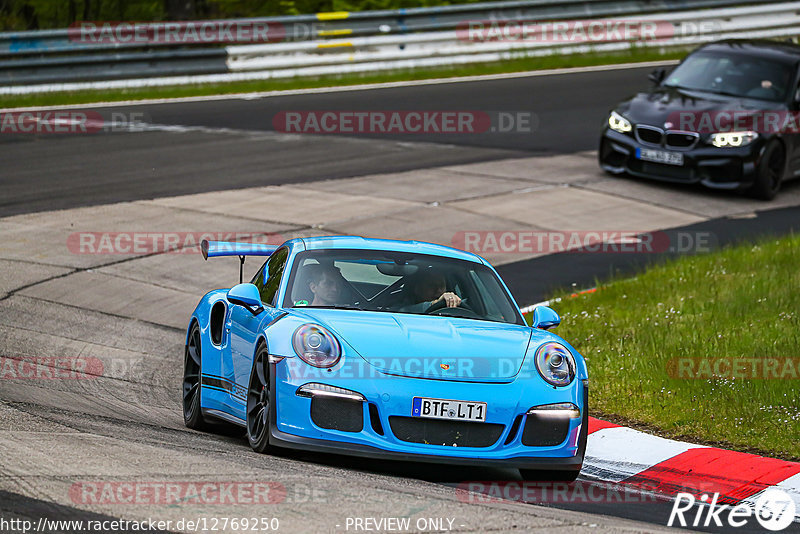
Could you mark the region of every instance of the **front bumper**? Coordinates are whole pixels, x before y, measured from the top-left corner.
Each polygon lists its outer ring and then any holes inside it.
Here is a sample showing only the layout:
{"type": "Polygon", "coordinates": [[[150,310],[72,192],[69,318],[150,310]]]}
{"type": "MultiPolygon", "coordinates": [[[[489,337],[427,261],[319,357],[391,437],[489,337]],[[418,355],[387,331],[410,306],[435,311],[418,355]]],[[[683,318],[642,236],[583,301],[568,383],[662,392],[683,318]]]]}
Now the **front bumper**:
{"type": "Polygon", "coordinates": [[[697,146],[688,150],[678,150],[641,144],[631,135],[620,133],[606,127],[602,135],[598,155],[600,167],[613,174],[627,173],[634,176],[676,183],[699,183],[709,188],[731,190],[739,190],[749,188],[755,180],[758,160],[764,143],[761,138],[746,146],[735,148],[720,148],[707,145],[701,141],[697,146]],[[663,150],[683,153],[684,164],[679,166],[644,161],[636,158],[636,148],[663,150]]]}
{"type": "MultiPolygon", "coordinates": [[[[588,424],[587,403],[587,386],[578,378],[568,388],[532,387],[531,381],[539,377],[520,378],[508,383],[481,383],[449,381],[382,375],[361,378],[337,377],[335,370],[323,380],[318,377],[310,378],[303,375],[305,363],[296,358],[288,358],[271,365],[272,397],[276,413],[270,439],[271,444],[296,449],[405,461],[554,470],[579,470],[583,462],[588,424]],[[503,428],[494,442],[487,446],[470,446],[416,442],[400,439],[395,435],[391,420],[411,419],[412,400],[414,396],[487,402],[486,424],[503,428]],[[364,401],[348,401],[358,405],[364,425],[351,426],[350,431],[322,427],[318,416],[312,416],[312,398],[297,395],[298,388],[310,382],[323,383],[359,393],[364,396],[364,401]],[[529,446],[522,442],[526,423],[534,424],[534,417],[523,415],[533,406],[571,401],[581,409],[581,417],[560,421],[566,435],[562,442],[541,446],[529,446]]],[[[463,425],[480,425],[484,423],[459,423],[463,425]]]]}

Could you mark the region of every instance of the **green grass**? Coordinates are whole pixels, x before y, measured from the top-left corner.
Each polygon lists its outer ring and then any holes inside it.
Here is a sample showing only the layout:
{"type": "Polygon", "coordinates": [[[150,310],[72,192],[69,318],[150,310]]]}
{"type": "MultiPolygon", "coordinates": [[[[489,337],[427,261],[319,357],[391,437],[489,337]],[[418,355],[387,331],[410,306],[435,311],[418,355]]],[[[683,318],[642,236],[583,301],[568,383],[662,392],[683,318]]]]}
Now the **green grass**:
{"type": "Polygon", "coordinates": [[[800,357],[800,236],[792,235],[724,249],[707,255],[686,257],[651,267],[633,279],[617,279],[600,286],[595,293],[568,298],[569,292],[561,293],[552,305],[563,317],[557,333],[569,341],[586,357],[590,378],[590,410],[613,421],[643,427],[666,436],[692,440],[738,450],[761,453],[788,459],[800,459],[800,379],[676,379],[667,372],[669,360],[679,357],[800,357]]]}
{"type": "Polygon", "coordinates": [[[589,66],[620,63],[675,59],[683,57],[687,51],[671,49],[665,52],[653,49],[636,48],[629,51],[613,54],[592,53],[532,58],[525,57],[501,62],[448,67],[390,71],[375,73],[239,82],[116,90],[88,90],[73,92],[60,92],[37,94],[0,96],[0,108],[77,104],[100,102],[213,95],[312,88],[452,77],[519,72],[544,69],[589,66]]]}

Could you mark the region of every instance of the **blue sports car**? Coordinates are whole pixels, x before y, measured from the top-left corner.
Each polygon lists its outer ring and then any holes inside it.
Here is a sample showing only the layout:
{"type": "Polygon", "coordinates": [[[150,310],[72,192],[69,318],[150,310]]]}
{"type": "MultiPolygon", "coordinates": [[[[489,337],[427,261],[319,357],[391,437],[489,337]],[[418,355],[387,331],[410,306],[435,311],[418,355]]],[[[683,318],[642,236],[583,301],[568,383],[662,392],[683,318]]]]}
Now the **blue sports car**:
{"type": "Polygon", "coordinates": [[[184,424],[193,429],[208,429],[221,421],[244,427],[252,449],[263,454],[279,447],[397,460],[519,468],[524,479],[574,480],[582,467],[587,435],[587,369],[583,357],[566,341],[546,330],[559,324],[559,315],[543,305],[533,310],[533,327],[528,326],[504,283],[488,262],[474,254],[434,244],[340,236],[293,239],[277,247],[247,243],[202,242],[203,257],[239,256],[240,283],[231,288],[211,291],[203,297],[190,318],[186,341],[183,387],[184,424]],[[242,265],[247,256],[268,256],[249,283],[241,283],[242,265]]]}

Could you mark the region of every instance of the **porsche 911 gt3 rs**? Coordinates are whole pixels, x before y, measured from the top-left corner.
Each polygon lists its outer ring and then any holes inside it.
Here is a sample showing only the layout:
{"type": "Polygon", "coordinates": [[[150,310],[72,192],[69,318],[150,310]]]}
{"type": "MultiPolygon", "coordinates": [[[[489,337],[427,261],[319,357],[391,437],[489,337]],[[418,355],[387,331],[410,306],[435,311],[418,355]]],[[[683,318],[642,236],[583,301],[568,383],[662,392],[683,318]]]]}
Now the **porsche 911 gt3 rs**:
{"type": "Polygon", "coordinates": [[[268,257],[249,283],[240,284],[206,293],[192,314],[186,337],[183,388],[184,423],[192,429],[208,429],[220,421],[242,426],[254,451],[267,453],[278,447],[389,459],[454,464],[515,467],[527,477],[573,480],[581,470],[587,437],[587,371],[584,359],[568,342],[545,330],[559,325],[560,317],[551,309],[540,305],[533,311],[533,326],[528,326],[504,283],[485,259],[467,252],[434,244],[340,236],[293,239],[277,247],[246,243],[202,242],[203,256],[268,257]]]}

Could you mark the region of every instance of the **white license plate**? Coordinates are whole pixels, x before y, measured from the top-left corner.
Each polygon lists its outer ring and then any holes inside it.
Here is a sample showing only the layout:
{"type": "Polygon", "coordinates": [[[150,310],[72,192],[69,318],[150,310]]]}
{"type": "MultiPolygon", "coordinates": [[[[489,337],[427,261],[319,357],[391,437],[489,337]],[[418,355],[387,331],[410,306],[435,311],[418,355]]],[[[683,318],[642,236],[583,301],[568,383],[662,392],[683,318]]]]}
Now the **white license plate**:
{"type": "Polygon", "coordinates": [[[641,148],[636,148],[636,157],[641,160],[673,165],[682,166],[684,162],[683,154],[679,153],[641,148]]]}
{"type": "Polygon", "coordinates": [[[484,422],[486,418],[487,403],[483,402],[474,402],[432,398],[414,397],[412,401],[412,416],[417,417],[452,420],[458,420],[484,422]]]}

